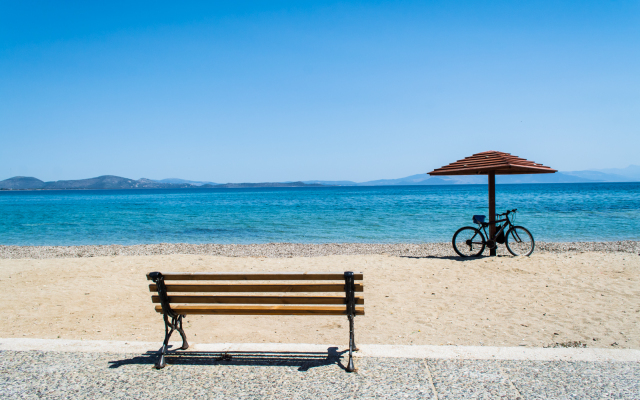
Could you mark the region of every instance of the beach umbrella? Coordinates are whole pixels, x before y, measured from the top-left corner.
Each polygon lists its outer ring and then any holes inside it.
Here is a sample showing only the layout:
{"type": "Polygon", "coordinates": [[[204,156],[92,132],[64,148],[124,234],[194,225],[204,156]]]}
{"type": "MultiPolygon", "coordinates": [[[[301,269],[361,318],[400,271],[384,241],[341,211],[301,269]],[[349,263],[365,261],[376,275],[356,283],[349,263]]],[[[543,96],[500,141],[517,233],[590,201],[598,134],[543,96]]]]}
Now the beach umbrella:
{"type": "MultiPolygon", "coordinates": [[[[495,236],[495,225],[493,224],[495,220],[495,175],[531,174],[554,173],[558,171],[547,166],[514,156],[509,153],[494,151],[487,151],[478,153],[432,171],[427,174],[432,176],[453,175],[488,175],[489,207],[490,237],[495,236]]],[[[490,255],[496,255],[496,248],[490,250],[490,255]]]]}

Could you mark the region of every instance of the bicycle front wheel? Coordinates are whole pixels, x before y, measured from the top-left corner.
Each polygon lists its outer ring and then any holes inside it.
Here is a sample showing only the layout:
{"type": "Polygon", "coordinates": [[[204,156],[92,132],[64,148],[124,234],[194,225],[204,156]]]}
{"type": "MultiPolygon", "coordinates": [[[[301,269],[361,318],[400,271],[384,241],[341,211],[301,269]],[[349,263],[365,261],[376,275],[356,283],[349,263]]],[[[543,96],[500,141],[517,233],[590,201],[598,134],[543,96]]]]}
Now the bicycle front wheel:
{"type": "Polygon", "coordinates": [[[481,231],[473,227],[462,227],[454,235],[452,241],[453,247],[456,253],[462,257],[476,257],[481,255],[485,248],[486,243],[483,235],[481,231]]]}
{"type": "Polygon", "coordinates": [[[531,233],[525,228],[521,226],[514,226],[506,233],[506,247],[511,254],[515,256],[530,256],[534,250],[535,246],[534,238],[531,233]]]}

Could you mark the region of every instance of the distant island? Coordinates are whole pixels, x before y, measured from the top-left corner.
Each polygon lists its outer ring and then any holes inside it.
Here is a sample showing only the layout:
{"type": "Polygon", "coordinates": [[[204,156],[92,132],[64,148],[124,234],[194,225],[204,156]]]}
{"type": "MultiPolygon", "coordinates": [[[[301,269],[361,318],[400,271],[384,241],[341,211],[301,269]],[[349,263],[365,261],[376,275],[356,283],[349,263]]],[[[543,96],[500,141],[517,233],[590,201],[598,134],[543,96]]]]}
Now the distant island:
{"type": "MultiPolygon", "coordinates": [[[[122,189],[182,189],[215,188],[306,187],[345,186],[381,186],[422,185],[487,184],[487,176],[444,176],[432,177],[424,173],[401,178],[377,180],[357,183],[352,181],[323,181],[319,180],[290,182],[236,183],[221,184],[207,181],[192,181],[176,178],[157,180],[142,178],[137,180],[110,175],[101,176],[93,178],[76,180],[45,181],[32,177],[16,176],[0,182],[0,190],[67,190],[71,189],[86,190],[109,189],[113,190],[122,189]]],[[[640,182],[640,166],[632,165],[627,168],[579,171],[559,172],[554,174],[532,175],[510,175],[496,176],[497,184],[537,183],[576,183],[619,182],[640,182]]]]}
{"type": "MultiPolygon", "coordinates": [[[[137,180],[110,175],[78,180],[66,180],[45,182],[33,177],[27,177],[17,176],[6,180],[0,181],[0,189],[9,190],[67,190],[71,189],[80,190],[90,190],[109,189],[113,190],[126,189],[178,189],[201,188],[245,188],[268,187],[307,187],[328,186],[316,183],[291,182],[243,183],[231,183],[223,184],[207,183],[201,184],[182,182],[169,183],[169,182],[156,181],[144,178],[137,180]]],[[[178,179],[172,181],[183,181],[178,179]]]]}

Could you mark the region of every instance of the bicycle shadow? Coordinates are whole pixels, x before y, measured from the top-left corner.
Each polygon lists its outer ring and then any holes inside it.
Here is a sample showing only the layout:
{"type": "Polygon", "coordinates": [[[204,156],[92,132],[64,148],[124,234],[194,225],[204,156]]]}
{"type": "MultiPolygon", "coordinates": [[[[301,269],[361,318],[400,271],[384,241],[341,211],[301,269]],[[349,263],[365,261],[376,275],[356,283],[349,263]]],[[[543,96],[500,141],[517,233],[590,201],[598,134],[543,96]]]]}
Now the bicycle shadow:
{"type": "Polygon", "coordinates": [[[488,258],[503,257],[512,257],[511,255],[505,254],[499,254],[495,256],[485,255],[474,257],[447,256],[398,256],[399,258],[420,259],[431,259],[448,260],[462,262],[467,262],[482,259],[488,258]]]}
{"type": "MultiPolygon", "coordinates": [[[[306,371],[312,368],[332,365],[336,365],[346,371],[346,367],[342,362],[342,356],[349,350],[338,351],[338,347],[328,347],[326,352],[296,352],[274,351],[230,351],[226,352],[206,351],[171,351],[165,354],[165,360],[167,364],[176,365],[201,365],[250,366],[275,366],[298,367],[298,371],[306,371]]],[[[158,358],[158,352],[149,351],[142,355],[109,362],[109,368],[117,368],[128,365],[145,365],[154,366],[158,358]]]]}

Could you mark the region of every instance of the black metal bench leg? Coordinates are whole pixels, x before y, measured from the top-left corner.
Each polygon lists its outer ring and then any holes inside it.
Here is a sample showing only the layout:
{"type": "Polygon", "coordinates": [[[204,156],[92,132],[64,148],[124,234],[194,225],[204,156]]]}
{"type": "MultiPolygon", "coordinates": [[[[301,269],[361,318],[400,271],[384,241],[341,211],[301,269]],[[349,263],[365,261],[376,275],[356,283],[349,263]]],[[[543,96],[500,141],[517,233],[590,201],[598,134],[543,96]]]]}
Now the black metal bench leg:
{"type": "Polygon", "coordinates": [[[162,347],[160,351],[160,355],[154,367],[158,369],[164,368],[166,364],[165,360],[165,356],[170,338],[175,329],[175,326],[169,322],[167,317],[165,313],[164,317],[165,325],[165,338],[162,347]]]}
{"type": "Polygon", "coordinates": [[[346,369],[347,372],[355,372],[356,370],[354,366],[352,354],[355,348],[354,331],[354,315],[350,314],[348,316],[350,328],[349,351],[349,358],[348,365],[346,369]]]}
{"type": "Polygon", "coordinates": [[[183,342],[181,349],[185,350],[189,348],[189,345],[186,338],[186,335],[183,329],[182,325],[182,321],[183,317],[186,317],[186,315],[181,315],[179,316],[178,316],[176,325],[177,329],[180,334],[183,341],[183,342]]]}
{"type": "MultiPolygon", "coordinates": [[[[356,344],[355,341],[355,329],[351,329],[351,338],[353,349],[354,352],[359,351],[359,349],[356,344]]],[[[350,322],[355,326],[355,315],[352,317],[353,321],[354,322],[350,322]]]]}

